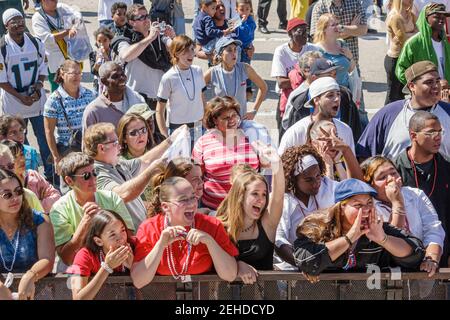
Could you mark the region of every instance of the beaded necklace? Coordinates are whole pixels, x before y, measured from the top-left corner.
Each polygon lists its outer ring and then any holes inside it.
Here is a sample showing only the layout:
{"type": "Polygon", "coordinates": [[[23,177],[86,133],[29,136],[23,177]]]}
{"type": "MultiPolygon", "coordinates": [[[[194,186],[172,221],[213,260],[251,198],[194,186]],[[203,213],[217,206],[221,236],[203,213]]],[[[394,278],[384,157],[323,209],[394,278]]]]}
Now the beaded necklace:
{"type": "MultiPolygon", "coordinates": [[[[178,66],[175,66],[179,79],[182,85],[187,96],[189,101],[194,101],[196,93],[195,79],[194,78],[193,72],[191,67],[189,67],[190,72],[193,85],[193,92],[192,99],[187,89],[181,76],[180,70],[179,70],[178,66]]],[[[188,77],[187,79],[189,79],[188,77]]]]}
{"type": "MultiPolygon", "coordinates": [[[[171,244],[166,247],[167,255],[167,262],[169,269],[170,272],[175,280],[182,279],[180,280],[184,281],[187,275],[192,248],[192,245],[189,243],[187,243],[187,256],[185,261],[180,272],[176,271],[175,260],[173,254],[172,244],[171,244]]],[[[170,224],[167,215],[165,217],[164,225],[164,229],[171,225],[170,224]]],[[[194,222],[191,226],[191,228],[194,228],[194,222]]]]}
{"type": "Polygon", "coordinates": [[[1,258],[4,269],[8,272],[5,283],[5,287],[9,288],[12,284],[14,277],[12,273],[11,272],[13,269],[15,263],[18,250],[20,234],[19,236],[19,228],[18,227],[14,236],[15,238],[16,236],[16,242],[14,248],[14,253],[13,257],[12,262],[9,268],[6,265],[0,245],[0,257],[1,258]]]}

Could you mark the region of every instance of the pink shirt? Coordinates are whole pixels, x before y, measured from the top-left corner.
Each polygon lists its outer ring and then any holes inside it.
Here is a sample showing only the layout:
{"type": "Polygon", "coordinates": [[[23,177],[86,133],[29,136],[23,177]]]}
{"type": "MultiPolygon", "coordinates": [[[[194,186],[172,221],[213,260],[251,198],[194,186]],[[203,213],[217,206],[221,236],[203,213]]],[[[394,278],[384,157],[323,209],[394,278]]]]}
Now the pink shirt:
{"type": "Polygon", "coordinates": [[[203,204],[213,209],[217,208],[226,196],[231,187],[230,180],[231,171],[233,166],[240,163],[247,163],[255,169],[259,169],[260,165],[258,157],[251,146],[247,138],[242,132],[239,136],[237,144],[233,145],[231,141],[226,144],[221,133],[216,129],[210,130],[198,140],[194,147],[192,157],[202,166],[204,185],[204,193],[202,199],[203,204]]]}
{"type": "Polygon", "coordinates": [[[31,169],[26,171],[26,174],[24,186],[29,189],[36,194],[42,205],[46,214],[48,214],[52,206],[61,196],[58,190],[51,185],[45,178],[36,171],[31,169]]]}

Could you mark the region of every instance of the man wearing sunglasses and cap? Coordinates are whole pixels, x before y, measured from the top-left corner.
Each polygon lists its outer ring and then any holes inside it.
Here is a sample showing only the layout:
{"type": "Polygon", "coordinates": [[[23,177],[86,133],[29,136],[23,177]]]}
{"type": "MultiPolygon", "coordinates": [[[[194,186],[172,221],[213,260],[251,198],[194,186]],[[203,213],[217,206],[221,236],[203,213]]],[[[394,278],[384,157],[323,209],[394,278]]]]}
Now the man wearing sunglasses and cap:
{"type": "MultiPolygon", "coordinates": [[[[408,124],[412,116],[419,110],[428,111],[436,115],[440,120],[444,131],[450,130],[450,104],[440,101],[441,97],[441,84],[437,66],[432,61],[420,61],[411,65],[405,72],[406,84],[404,88],[404,93],[411,94],[410,98],[393,102],[385,106],[375,114],[364,131],[356,147],[357,155],[361,160],[376,155],[381,155],[393,159],[397,156],[410,145],[410,137],[408,129],[408,124]]],[[[442,140],[440,151],[445,158],[450,159],[450,135],[444,135],[442,140]]]]}
{"type": "MultiPolygon", "coordinates": [[[[4,12],[8,9],[15,9],[19,11],[23,16],[24,14],[24,9],[27,10],[29,6],[29,0],[23,0],[23,5],[21,0],[4,0],[0,1],[0,12],[4,12]]],[[[0,21],[0,36],[2,36],[6,33],[6,29],[4,24],[3,21],[0,21]]]]}
{"type": "Polygon", "coordinates": [[[305,117],[290,127],[282,137],[278,151],[279,155],[282,155],[286,149],[292,146],[301,145],[307,143],[307,134],[308,128],[313,121],[325,120],[332,121],[336,127],[338,137],[355,152],[353,133],[351,128],[346,124],[335,118],[339,111],[341,98],[339,85],[336,80],[330,77],[324,77],[316,80],[309,86],[309,93],[310,99],[304,104],[305,108],[313,108],[314,110],[310,116],[305,117]]]}
{"type": "Polygon", "coordinates": [[[90,126],[100,122],[107,122],[117,126],[120,119],[128,110],[133,105],[146,102],[143,97],[128,86],[126,85],[127,77],[124,72],[122,66],[112,61],[108,61],[101,65],[98,72],[100,80],[104,86],[103,92],[99,92],[99,96],[88,105],[83,113],[83,118],[82,123],[83,131],[90,126]]]}
{"type": "Polygon", "coordinates": [[[93,216],[101,209],[116,212],[123,218],[130,232],[135,231],[130,214],[123,201],[116,193],[106,190],[97,190],[96,183],[97,174],[94,168],[94,160],[82,152],[73,152],[62,158],[58,164],[61,176],[65,182],[71,189],[54,204],[50,211],[50,217],[54,230],[56,250],[60,258],[57,268],[58,273],[65,271],[65,265],[70,266],[78,250],[82,247],[93,216]]]}
{"type": "Polygon", "coordinates": [[[450,80],[450,45],[446,37],[444,28],[446,19],[450,14],[444,4],[432,3],[425,6],[420,13],[416,24],[419,30],[419,32],[408,40],[405,44],[398,59],[396,67],[396,74],[398,78],[403,84],[407,83],[405,72],[410,66],[419,61],[428,60],[435,64],[441,80],[441,85],[445,90],[450,80]]]}

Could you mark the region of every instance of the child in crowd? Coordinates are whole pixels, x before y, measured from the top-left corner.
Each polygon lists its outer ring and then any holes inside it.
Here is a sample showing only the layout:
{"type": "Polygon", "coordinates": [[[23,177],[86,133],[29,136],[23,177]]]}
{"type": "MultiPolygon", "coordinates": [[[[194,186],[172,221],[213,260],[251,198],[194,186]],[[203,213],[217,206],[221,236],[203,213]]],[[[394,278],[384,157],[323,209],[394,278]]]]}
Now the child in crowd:
{"type": "Polygon", "coordinates": [[[194,35],[196,40],[201,46],[206,55],[212,55],[215,45],[216,41],[222,36],[230,34],[234,30],[230,28],[223,30],[219,29],[215,24],[213,18],[216,12],[217,0],[200,0],[201,8],[200,12],[195,19],[193,25],[194,35]]]}
{"type": "Polygon", "coordinates": [[[130,269],[134,258],[132,246],[134,246],[134,239],[129,236],[125,222],[120,215],[114,212],[103,210],[99,210],[96,214],[92,216],[89,228],[85,240],[84,247],[77,252],[72,265],[68,268],[66,272],[73,275],[71,279],[73,300],[90,300],[94,299],[110,274],[117,272],[124,273],[126,269],[130,269]]]}
{"type": "MultiPolygon", "coordinates": [[[[251,0],[236,0],[236,11],[239,15],[239,18],[235,20],[236,22],[233,27],[236,35],[234,38],[240,40],[242,43],[242,48],[240,56],[240,61],[246,63],[250,64],[253,56],[254,50],[253,42],[255,35],[256,25],[255,21],[253,17],[253,11],[252,4],[251,0]]],[[[247,93],[249,99],[252,94],[252,90],[251,81],[247,78],[247,93]]]]}
{"type": "Polygon", "coordinates": [[[98,95],[102,94],[103,86],[99,80],[98,76],[98,72],[100,67],[103,63],[107,61],[111,61],[111,52],[110,43],[114,36],[111,30],[106,27],[101,27],[94,32],[95,44],[97,51],[92,51],[89,56],[91,69],[91,72],[94,76],[94,80],[93,84],[94,88],[98,95]]]}
{"type": "Polygon", "coordinates": [[[174,38],[170,45],[170,51],[173,67],[164,74],[160,83],[158,93],[158,101],[156,109],[156,119],[160,132],[166,137],[176,129],[186,123],[190,129],[192,146],[202,133],[202,125],[201,121],[203,117],[205,105],[205,100],[203,92],[205,85],[202,69],[198,66],[192,65],[195,54],[195,48],[193,40],[185,35],[179,35],[174,38]],[[166,104],[169,103],[170,107],[168,114],[169,121],[169,129],[166,125],[166,104]]]}
{"type": "MultiPolygon", "coordinates": [[[[114,0],[99,0],[98,9],[98,16],[99,26],[101,27],[105,27],[110,25],[115,22],[112,16],[113,16],[115,11],[113,10],[114,6],[118,3],[114,0]]],[[[132,0],[122,0],[121,5],[121,7],[125,6],[125,12],[126,10],[126,6],[128,5],[132,5],[134,1],[132,0]]]]}
{"type": "Polygon", "coordinates": [[[0,116],[0,140],[9,139],[19,143],[23,146],[23,152],[25,159],[25,166],[27,170],[35,170],[37,171],[42,162],[40,161],[40,157],[36,149],[26,144],[24,144],[25,140],[25,136],[26,124],[23,118],[19,116],[14,116],[5,114],[5,115],[0,116]]]}
{"type": "Polygon", "coordinates": [[[19,178],[24,187],[35,193],[42,205],[46,214],[49,214],[51,207],[61,196],[58,190],[47,181],[39,172],[30,169],[26,169],[23,151],[23,145],[12,140],[2,140],[1,143],[7,146],[10,150],[15,160],[14,163],[14,172],[19,178]]]}
{"type": "Polygon", "coordinates": [[[106,25],[105,26],[109,28],[113,33],[116,36],[124,35],[123,34],[125,30],[126,29],[130,27],[131,28],[127,22],[126,11],[127,13],[127,4],[123,2],[117,2],[112,5],[111,9],[112,19],[113,21],[106,25]]]}

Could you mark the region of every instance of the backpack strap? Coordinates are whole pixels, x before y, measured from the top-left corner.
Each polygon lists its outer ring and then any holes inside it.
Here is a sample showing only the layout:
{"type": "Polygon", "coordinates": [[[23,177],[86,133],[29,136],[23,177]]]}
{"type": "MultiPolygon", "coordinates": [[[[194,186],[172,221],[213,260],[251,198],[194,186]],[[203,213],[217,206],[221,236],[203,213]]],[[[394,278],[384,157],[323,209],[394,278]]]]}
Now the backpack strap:
{"type": "Polygon", "coordinates": [[[40,58],[42,59],[42,56],[39,50],[39,47],[38,40],[28,32],[25,32],[25,33],[31,41],[35,47],[39,57],[40,58]]]}

